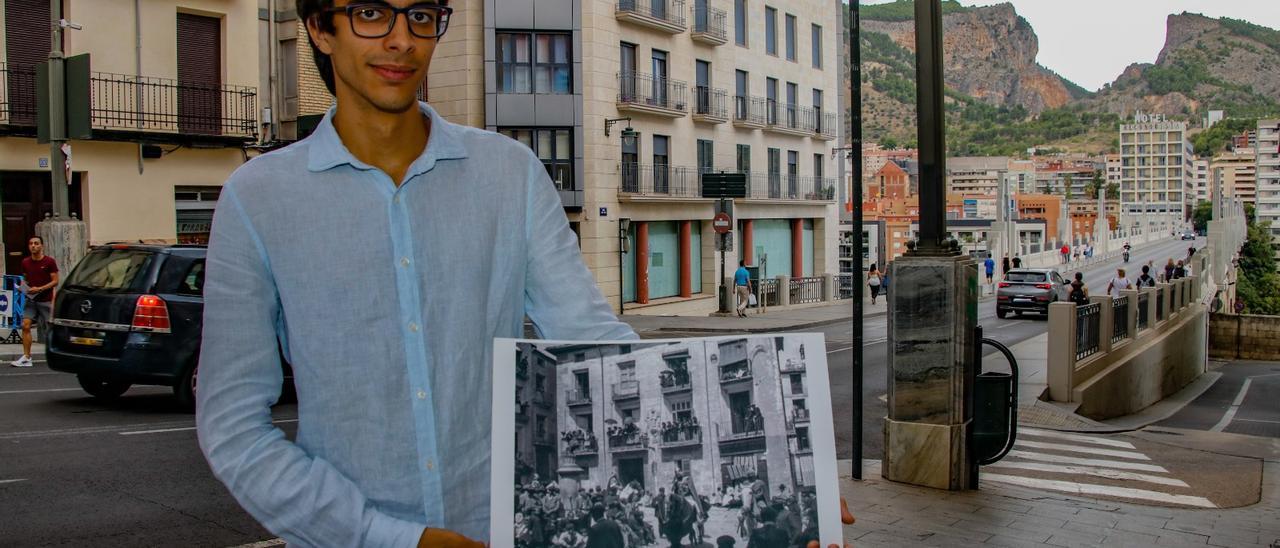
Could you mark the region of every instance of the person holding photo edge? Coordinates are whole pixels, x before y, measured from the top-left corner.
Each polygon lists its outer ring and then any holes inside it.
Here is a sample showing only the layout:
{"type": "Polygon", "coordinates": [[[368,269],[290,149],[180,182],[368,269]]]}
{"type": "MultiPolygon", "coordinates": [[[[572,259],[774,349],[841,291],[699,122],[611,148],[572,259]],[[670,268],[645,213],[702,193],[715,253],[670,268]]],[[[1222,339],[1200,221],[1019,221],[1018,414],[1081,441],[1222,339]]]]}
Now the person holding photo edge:
{"type": "Polygon", "coordinates": [[[309,138],[246,163],[225,183],[216,211],[207,257],[203,338],[198,373],[197,426],[200,445],[216,477],[262,526],[298,546],[478,546],[489,537],[492,339],[521,336],[526,315],[544,339],[635,340],[636,334],[614,316],[584,264],[556,191],[539,159],[524,145],[492,132],[451,124],[415,97],[452,10],[446,1],[297,0],[297,14],[306,24],[317,69],[336,101],[309,138]],[[279,348],[292,366],[298,399],[297,437],[292,442],[272,422],[271,407],[279,397],[283,381],[279,348]]]}

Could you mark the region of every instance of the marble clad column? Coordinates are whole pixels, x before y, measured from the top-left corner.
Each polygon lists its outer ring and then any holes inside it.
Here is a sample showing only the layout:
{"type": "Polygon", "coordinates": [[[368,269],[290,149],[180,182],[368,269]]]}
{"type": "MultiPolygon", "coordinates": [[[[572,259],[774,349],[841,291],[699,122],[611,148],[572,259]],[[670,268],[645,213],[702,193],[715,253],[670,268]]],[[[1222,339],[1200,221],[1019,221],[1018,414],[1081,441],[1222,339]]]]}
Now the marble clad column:
{"type": "Polygon", "coordinates": [[[970,257],[909,253],[892,262],[888,317],[889,328],[888,409],[885,431],[883,476],[889,480],[934,488],[956,490],[968,488],[970,481],[966,435],[972,424],[972,410],[969,404],[974,374],[975,329],[977,322],[978,264],[970,257]]]}

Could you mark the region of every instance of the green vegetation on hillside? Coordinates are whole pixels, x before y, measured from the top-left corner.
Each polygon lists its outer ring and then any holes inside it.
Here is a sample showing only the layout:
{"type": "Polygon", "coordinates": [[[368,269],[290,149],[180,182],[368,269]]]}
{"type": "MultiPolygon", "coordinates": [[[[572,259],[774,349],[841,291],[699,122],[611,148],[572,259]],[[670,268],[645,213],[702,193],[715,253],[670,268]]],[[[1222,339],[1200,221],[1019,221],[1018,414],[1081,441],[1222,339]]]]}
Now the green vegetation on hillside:
{"type": "MultiPolygon", "coordinates": [[[[860,6],[859,14],[862,19],[885,21],[905,21],[914,19],[914,0],[897,0],[890,3],[875,5],[866,5],[860,6]]],[[[941,4],[943,15],[968,11],[969,9],[955,0],[944,0],[941,4]]]]}
{"type": "MultiPolygon", "coordinates": [[[[1247,211],[1248,223],[1247,238],[1241,250],[1239,262],[1240,274],[1237,284],[1237,297],[1242,300],[1245,306],[1245,313],[1267,315],[1280,315],[1280,274],[1277,274],[1269,222],[1257,223],[1256,218],[1247,211]]],[[[1251,205],[1246,205],[1247,210],[1252,209],[1251,205]]]]}
{"type": "Polygon", "coordinates": [[[1223,17],[1218,19],[1219,23],[1235,35],[1251,39],[1261,43],[1280,53],[1280,31],[1251,23],[1241,20],[1223,17]]]}
{"type": "Polygon", "coordinates": [[[1195,153],[1203,157],[1211,157],[1224,149],[1232,137],[1239,135],[1243,132],[1257,127],[1257,119],[1230,118],[1219,122],[1209,129],[1196,134],[1191,140],[1195,153]]]}

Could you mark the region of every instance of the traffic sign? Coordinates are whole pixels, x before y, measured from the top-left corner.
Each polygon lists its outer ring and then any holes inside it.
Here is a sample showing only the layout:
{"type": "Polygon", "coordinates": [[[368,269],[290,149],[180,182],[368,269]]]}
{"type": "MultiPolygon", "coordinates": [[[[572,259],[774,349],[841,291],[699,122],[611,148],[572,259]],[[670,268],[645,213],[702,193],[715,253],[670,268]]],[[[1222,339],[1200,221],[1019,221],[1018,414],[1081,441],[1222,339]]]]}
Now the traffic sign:
{"type": "Polygon", "coordinates": [[[732,227],[732,221],[727,213],[722,212],[716,214],[712,222],[714,230],[718,233],[723,234],[729,232],[732,227]]]}
{"type": "Polygon", "coordinates": [[[702,173],[701,178],[703,198],[743,198],[747,197],[746,175],[742,173],[702,173]]]}

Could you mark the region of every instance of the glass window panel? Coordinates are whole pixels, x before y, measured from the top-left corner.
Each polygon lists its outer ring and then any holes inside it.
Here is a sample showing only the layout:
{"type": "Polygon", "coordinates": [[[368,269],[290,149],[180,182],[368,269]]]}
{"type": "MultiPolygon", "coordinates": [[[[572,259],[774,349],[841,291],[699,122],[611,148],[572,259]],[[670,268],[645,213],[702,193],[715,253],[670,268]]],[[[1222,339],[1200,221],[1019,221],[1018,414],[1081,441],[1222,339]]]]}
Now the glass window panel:
{"type": "Polygon", "coordinates": [[[551,91],[554,93],[565,94],[571,93],[571,69],[567,66],[556,66],[552,76],[552,81],[553,87],[551,91]]]}
{"type": "Polygon", "coordinates": [[[530,60],[529,56],[530,44],[530,39],[529,35],[514,35],[515,49],[514,53],[516,62],[528,63],[530,60]]]}
{"type": "Polygon", "coordinates": [[[538,131],[537,149],[539,158],[546,159],[552,159],[553,145],[554,132],[549,130],[538,131]]]}
{"type": "Polygon", "coordinates": [[[552,49],[551,44],[553,37],[549,35],[540,35],[536,37],[536,43],[535,58],[538,63],[550,63],[552,60],[552,49]]]}
{"type": "Polygon", "coordinates": [[[555,157],[558,159],[570,159],[572,154],[572,148],[570,140],[570,132],[567,130],[558,130],[556,137],[556,148],[555,157]]]}
{"type": "Polygon", "coordinates": [[[530,73],[530,67],[526,66],[517,66],[513,72],[513,83],[512,85],[514,93],[528,93],[531,91],[530,82],[531,78],[530,73]]]}
{"type": "Polygon", "coordinates": [[[538,93],[548,93],[552,91],[552,67],[544,65],[538,65],[534,71],[535,82],[535,91],[538,93]]]}

